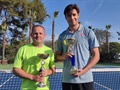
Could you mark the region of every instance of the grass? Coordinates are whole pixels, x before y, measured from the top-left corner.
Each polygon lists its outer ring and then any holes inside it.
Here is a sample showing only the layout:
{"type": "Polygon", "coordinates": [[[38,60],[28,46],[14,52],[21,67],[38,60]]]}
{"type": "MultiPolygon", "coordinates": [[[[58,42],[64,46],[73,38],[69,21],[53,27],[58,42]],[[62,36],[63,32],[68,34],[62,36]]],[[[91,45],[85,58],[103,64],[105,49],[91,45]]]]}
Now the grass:
{"type": "MultiPolygon", "coordinates": [[[[0,64],[0,70],[12,70],[13,66],[13,64],[0,64]]],[[[56,64],[55,62],[56,68],[62,68],[63,67],[63,63],[61,62],[57,62],[56,64]]]]}
{"type": "Polygon", "coordinates": [[[63,68],[63,63],[61,62],[57,62],[56,64],[55,62],[56,68],[63,68]]]}
{"type": "Polygon", "coordinates": [[[120,67],[120,63],[99,63],[95,66],[116,66],[120,67]]]}
{"type": "MultiPolygon", "coordinates": [[[[100,66],[100,67],[104,66],[102,67],[107,66],[114,66],[112,67],[116,66],[120,68],[120,63],[99,63],[95,66],[100,66]]],[[[0,64],[0,70],[12,70],[13,66],[13,64],[0,64]]],[[[57,70],[59,68],[63,68],[63,63],[62,62],[58,62],[56,63],[55,63],[57,70]]]]}
{"type": "Polygon", "coordinates": [[[13,64],[0,64],[0,70],[12,70],[13,66],[13,64]]]}

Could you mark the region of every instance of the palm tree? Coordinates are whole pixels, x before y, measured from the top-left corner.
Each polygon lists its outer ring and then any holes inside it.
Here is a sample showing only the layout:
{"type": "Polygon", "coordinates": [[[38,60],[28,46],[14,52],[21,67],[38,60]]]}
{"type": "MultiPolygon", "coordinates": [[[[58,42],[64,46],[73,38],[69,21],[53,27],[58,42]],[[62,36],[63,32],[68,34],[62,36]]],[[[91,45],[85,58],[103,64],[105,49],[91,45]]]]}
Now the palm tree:
{"type": "Polygon", "coordinates": [[[6,36],[7,24],[5,22],[1,22],[3,23],[0,25],[0,32],[3,33],[2,48],[2,62],[4,65],[5,55],[5,50],[6,40],[6,36]]]}
{"type": "Polygon", "coordinates": [[[28,13],[29,17],[28,15],[29,21],[29,28],[30,26],[29,35],[29,43],[33,43],[32,42],[31,34],[33,25],[33,20],[36,19],[36,11],[27,10],[30,12],[28,13]]]}
{"type": "Polygon", "coordinates": [[[54,40],[55,36],[54,31],[55,24],[54,19],[58,17],[58,13],[60,13],[58,11],[54,11],[54,15],[52,23],[52,48],[54,52],[55,50],[54,40]]]}
{"type": "MultiPolygon", "coordinates": [[[[120,36],[120,32],[117,31],[118,36],[120,36]]],[[[120,38],[117,39],[120,40],[120,38]]]]}
{"type": "Polygon", "coordinates": [[[101,35],[101,30],[100,30],[97,28],[92,28],[92,26],[88,26],[89,29],[93,30],[97,38],[100,45],[101,45],[102,41],[101,40],[100,33],[101,35]]]}
{"type": "Polygon", "coordinates": [[[32,39],[30,34],[31,34],[34,21],[35,22],[36,22],[40,24],[42,24],[45,19],[47,15],[46,13],[46,9],[45,9],[43,4],[41,0],[19,0],[21,1],[17,0],[21,3],[23,3],[19,6],[21,6],[21,10],[19,14],[23,20],[27,22],[28,24],[29,22],[29,30],[30,28],[29,33],[29,43],[32,43],[32,39]]]}
{"type": "Polygon", "coordinates": [[[89,29],[92,29],[92,26],[88,26],[89,29]]]}
{"type": "Polygon", "coordinates": [[[106,42],[108,53],[109,55],[109,38],[110,34],[108,30],[111,28],[111,25],[106,25],[106,42]]]}
{"type": "MultiPolygon", "coordinates": [[[[2,46],[2,64],[4,64],[5,56],[5,48],[6,42],[6,38],[7,24],[8,26],[7,22],[11,17],[17,15],[14,9],[13,4],[10,4],[14,1],[4,0],[5,1],[1,0],[0,1],[1,5],[0,6],[0,14],[1,14],[0,17],[2,17],[3,18],[0,26],[0,33],[3,33],[2,46]],[[1,13],[3,12],[4,12],[3,17],[1,13]]],[[[17,2],[16,0],[15,2],[17,2]]]]}

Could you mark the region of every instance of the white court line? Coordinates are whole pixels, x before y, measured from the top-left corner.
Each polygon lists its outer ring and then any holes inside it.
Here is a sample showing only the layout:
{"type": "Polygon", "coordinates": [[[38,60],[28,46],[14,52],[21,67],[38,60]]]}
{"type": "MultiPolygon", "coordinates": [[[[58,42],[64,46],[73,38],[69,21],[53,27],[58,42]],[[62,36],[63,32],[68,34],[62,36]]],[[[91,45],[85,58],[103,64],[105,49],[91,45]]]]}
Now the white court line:
{"type": "Polygon", "coordinates": [[[93,82],[96,84],[108,90],[112,90],[112,89],[103,85],[96,82],[93,82]]]}
{"type": "Polygon", "coordinates": [[[15,76],[13,75],[4,82],[0,85],[0,88],[4,85],[11,79],[15,76]]]}

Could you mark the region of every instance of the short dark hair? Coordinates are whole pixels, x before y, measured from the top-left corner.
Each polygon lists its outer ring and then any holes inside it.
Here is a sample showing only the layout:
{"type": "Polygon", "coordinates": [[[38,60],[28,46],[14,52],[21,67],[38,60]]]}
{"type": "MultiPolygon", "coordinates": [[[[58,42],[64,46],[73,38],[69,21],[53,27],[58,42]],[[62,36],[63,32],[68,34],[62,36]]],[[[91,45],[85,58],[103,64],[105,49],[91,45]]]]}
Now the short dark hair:
{"type": "Polygon", "coordinates": [[[40,25],[33,25],[32,29],[32,33],[34,29],[36,27],[42,27],[44,31],[45,31],[44,27],[40,25]]]}
{"type": "Polygon", "coordinates": [[[64,10],[64,15],[65,15],[71,11],[71,10],[75,9],[77,11],[78,15],[80,11],[78,6],[75,4],[69,4],[69,6],[68,4],[64,10]]]}

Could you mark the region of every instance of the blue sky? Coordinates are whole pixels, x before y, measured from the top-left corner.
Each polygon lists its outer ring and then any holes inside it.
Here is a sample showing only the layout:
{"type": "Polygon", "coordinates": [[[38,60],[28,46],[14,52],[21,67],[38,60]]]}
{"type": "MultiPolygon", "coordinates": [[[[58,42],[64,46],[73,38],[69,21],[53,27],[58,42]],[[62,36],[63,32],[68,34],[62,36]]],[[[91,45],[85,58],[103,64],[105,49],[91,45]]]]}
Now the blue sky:
{"type": "Polygon", "coordinates": [[[68,25],[65,19],[63,12],[64,12],[64,8],[69,4],[73,4],[74,3],[78,5],[80,9],[80,16],[79,21],[82,22],[83,25],[86,26],[86,27],[91,25],[93,28],[97,28],[105,30],[106,25],[112,25],[110,30],[111,34],[110,40],[111,42],[115,41],[120,43],[120,40],[118,40],[119,35],[115,32],[119,31],[120,33],[120,0],[42,0],[42,3],[44,3],[44,8],[45,6],[47,13],[52,17],[50,18],[46,18],[46,20],[43,24],[44,28],[45,26],[46,34],[46,40],[51,40],[52,26],[53,15],[54,11],[59,11],[59,15],[58,16],[55,20],[55,38],[57,39],[60,33],[65,30],[68,26],[68,25]]]}

